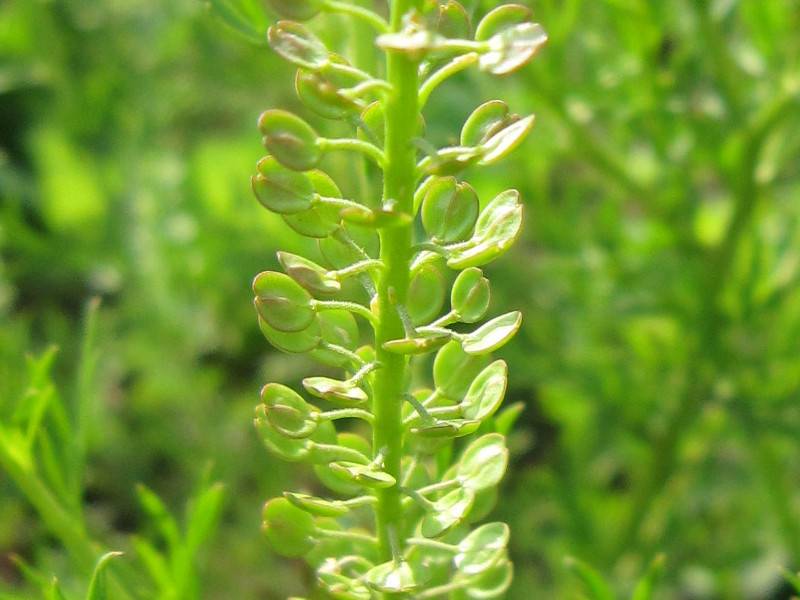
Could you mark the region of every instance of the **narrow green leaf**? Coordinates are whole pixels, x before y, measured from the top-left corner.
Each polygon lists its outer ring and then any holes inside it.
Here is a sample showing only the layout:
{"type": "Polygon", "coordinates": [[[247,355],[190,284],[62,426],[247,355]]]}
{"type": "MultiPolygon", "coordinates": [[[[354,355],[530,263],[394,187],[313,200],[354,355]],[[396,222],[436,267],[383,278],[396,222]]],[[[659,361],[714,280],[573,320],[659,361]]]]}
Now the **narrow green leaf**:
{"type": "Polygon", "coordinates": [[[87,600],[116,600],[108,596],[105,578],[105,573],[107,566],[112,558],[122,555],[122,552],[108,552],[101,557],[98,561],[93,572],[90,582],[87,596],[87,600]]]}
{"type": "Polygon", "coordinates": [[[564,559],[565,566],[570,570],[578,575],[590,592],[591,600],[615,600],[614,594],[599,572],[587,563],[571,556],[564,559]]]}

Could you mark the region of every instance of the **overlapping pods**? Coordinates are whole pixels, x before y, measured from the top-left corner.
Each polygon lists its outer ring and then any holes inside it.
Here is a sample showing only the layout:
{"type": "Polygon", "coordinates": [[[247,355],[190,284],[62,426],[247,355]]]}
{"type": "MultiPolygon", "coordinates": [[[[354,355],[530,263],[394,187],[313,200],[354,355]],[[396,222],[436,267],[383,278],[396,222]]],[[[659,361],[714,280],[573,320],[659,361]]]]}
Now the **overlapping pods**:
{"type": "Polygon", "coordinates": [[[325,493],[288,492],[266,504],[263,514],[265,535],[276,550],[287,557],[304,557],[314,567],[318,584],[336,599],[371,600],[381,594],[434,594],[455,599],[501,598],[513,573],[507,553],[508,526],[495,522],[473,527],[490,511],[509,460],[504,435],[517,412],[498,413],[507,387],[507,363],[488,357],[517,333],[522,317],[517,310],[489,318],[491,287],[481,268],[507,251],[522,231],[523,208],[518,191],[506,190],[483,202],[461,175],[465,168],[495,164],[520,144],[533,125],[534,116],[513,116],[505,103],[495,99],[478,106],[464,123],[456,146],[436,148],[425,141],[421,118],[416,140],[419,149],[413,212],[400,212],[392,198],[345,198],[333,178],[317,168],[328,152],[357,152],[385,171],[392,168],[383,152],[384,102],[391,85],[333,53],[303,22],[327,10],[362,19],[379,31],[374,44],[387,53],[402,53],[420,67],[420,106],[442,80],[472,65],[492,75],[506,75],[525,65],[545,42],[547,36],[522,5],[506,5],[489,12],[478,24],[472,37],[466,10],[456,2],[424,1],[422,11],[405,15],[400,31],[391,31],[382,17],[357,4],[324,0],[266,0],[271,8],[284,19],[271,27],[267,38],[274,52],[298,69],[294,84],[299,98],[317,117],[350,122],[352,137],[328,139],[302,118],[281,109],[266,110],[257,122],[268,154],[258,164],[251,186],[260,203],[298,234],[315,242],[317,251],[307,256],[281,251],[277,257],[283,272],[264,271],[252,281],[259,324],[267,340],[280,351],[307,355],[335,371],[303,378],[301,390],[272,382],[263,387],[255,426],[266,447],[281,460],[311,463],[325,493]],[[419,233],[411,251],[409,288],[393,306],[405,335],[385,342],[379,350],[402,355],[424,367],[432,354],[432,377],[412,377],[420,368],[406,369],[407,391],[402,401],[403,460],[400,478],[384,469],[385,449],[375,443],[375,383],[382,375],[372,335],[381,318],[375,298],[385,267],[378,236],[382,229],[412,226],[419,233]],[[401,490],[402,528],[394,532],[391,559],[381,554],[375,537],[373,511],[385,489],[401,490]]]}

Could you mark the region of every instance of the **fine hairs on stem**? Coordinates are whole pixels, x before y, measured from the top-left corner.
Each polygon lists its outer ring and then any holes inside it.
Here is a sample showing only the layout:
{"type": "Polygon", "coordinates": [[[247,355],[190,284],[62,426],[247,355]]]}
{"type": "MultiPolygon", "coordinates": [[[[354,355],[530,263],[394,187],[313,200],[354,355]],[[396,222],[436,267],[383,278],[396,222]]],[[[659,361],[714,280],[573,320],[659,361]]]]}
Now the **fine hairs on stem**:
{"type": "Polygon", "coordinates": [[[296,91],[303,104],[316,116],[352,124],[351,137],[326,138],[300,117],[280,109],[265,110],[258,123],[268,155],[260,161],[251,185],[260,203],[300,235],[316,241],[319,251],[313,258],[278,252],[284,272],[262,272],[252,282],[259,323],[265,338],[280,351],[308,356],[343,373],[340,377],[309,376],[303,380],[304,394],[277,382],[263,386],[255,426],[267,449],[283,460],[310,463],[321,483],[320,496],[289,492],[265,504],[264,531],[275,551],[287,557],[304,557],[315,570],[317,583],[335,598],[500,598],[512,579],[512,566],[507,553],[509,527],[497,521],[478,525],[490,511],[509,458],[504,438],[517,413],[498,412],[507,384],[507,363],[488,356],[511,339],[522,323],[516,310],[486,320],[492,291],[481,267],[506,252],[522,230],[523,205],[517,190],[504,190],[483,204],[470,184],[458,178],[463,170],[497,163],[522,141],[533,126],[534,116],[518,117],[499,99],[479,105],[465,121],[457,145],[438,149],[419,132],[420,112],[441,82],[471,66],[491,75],[507,75],[526,65],[547,41],[547,34],[522,5],[498,6],[473,25],[461,4],[431,0],[392,0],[387,19],[359,4],[328,0],[267,0],[281,18],[266,34],[273,52],[297,68],[296,91]],[[381,77],[370,73],[371,65],[355,64],[331,52],[306,22],[327,11],[366,24],[382,57],[381,77]],[[342,198],[336,175],[316,168],[325,154],[342,151],[366,158],[382,189],[379,197],[342,198]],[[432,378],[418,382],[411,376],[413,360],[432,362],[432,378]]]}

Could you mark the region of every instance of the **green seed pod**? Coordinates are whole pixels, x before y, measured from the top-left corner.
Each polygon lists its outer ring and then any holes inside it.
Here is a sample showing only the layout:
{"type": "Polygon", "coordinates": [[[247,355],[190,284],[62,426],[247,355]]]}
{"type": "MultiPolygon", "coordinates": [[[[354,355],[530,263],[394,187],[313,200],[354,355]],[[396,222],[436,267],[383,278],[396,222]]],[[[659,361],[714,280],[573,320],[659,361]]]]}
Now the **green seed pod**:
{"type": "Polygon", "coordinates": [[[294,280],[310,292],[322,295],[332,295],[338,293],[341,289],[341,284],[335,277],[331,276],[329,271],[309,260],[300,256],[278,250],[277,255],[279,261],[288,275],[294,280]]]}
{"type": "Polygon", "coordinates": [[[523,209],[517,190],[507,190],[496,197],[485,207],[478,219],[472,239],[473,243],[470,247],[456,250],[450,253],[447,260],[447,265],[454,269],[481,266],[490,262],[508,250],[519,235],[522,225],[523,209]]]}
{"type": "MultiPolygon", "coordinates": [[[[341,224],[340,214],[340,208],[333,205],[321,203],[316,203],[306,210],[289,215],[283,215],[284,219],[289,226],[298,233],[304,236],[318,239],[328,237],[340,228],[341,224]]],[[[313,170],[306,173],[317,195],[326,197],[341,198],[341,193],[333,180],[324,172],[317,170],[313,170]]]]}
{"type": "Polygon", "coordinates": [[[490,359],[485,355],[478,356],[470,355],[464,352],[459,342],[451,341],[439,350],[434,361],[433,372],[434,382],[438,394],[455,401],[460,401],[467,393],[471,383],[485,367],[489,365],[490,359]]]}
{"type": "Polygon", "coordinates": [[[315,16],[320,11],[323,4],[323,0],[265,0],[269,7],[282,17],[303,21],[308,20],[315,16]]]}
{"type": "Polygon", "coordinates": [[[507,364],[501,360],[497,360],[480,372],[472,382],[466,395],[460,404],[461,413],[465,419],[473,419],[480,422],[492,415],[498,408],[502,401],[505,394],[507,383],[507,364]]]}
{"type": "Polygon", "coordinates": [[[509,125],[518,118],[509,114],[509,109],[505,102],[498,100],[491,100],[477,107],[466,120],[461,131],[460,140],[461,146],[481,146],[496,133],[509,125]]]}
{"type": "Polygon", "coordinates": [[[484,142],[481,147],[484,153],[480,160],[480,164],[484,165],[488,165],[496,163],[509,154],[512,150],[518,146],[533,126],[535,117],[534,115],[530,115],[522,119],[510,122],[508,125],[492,133],[491,137],[484,142]]]}
{"type": "MultiPolygon", "coordinates": [[[[311,325],[302,331],[289,333],[280,331],[273,328],[259,315],[259,325],[263,334],[274,347],[283,352],[294,354],[300,354],[308,352],[317,347],[321,341],[321,330],[317,319],[312,321],[311,325]]],[[[256,298],[256,309],[258,310],[258,301],[256,298]]]]}
{"type": "Polygon", "coordinates": [[[290,112],[278,109],[270,109],[260,115],[258,125],[263,137],[264,146],[282,165],[297,171],[303,171],[313,168],[321,158],[322,154],[321,150],[316,146],[317,134],[306,122],[290,112]]]}
{"type": "Polygon", "coordinates": [[[331,501],[301,493],[284,492],[283,495],[288,501],[298,508],[314,516],[333,517],[343,516],[349,512],[349,508],[341,502],[337,501],[331,501]]]}
{"type": "Polygon", "coordinates": [[[507,546],[509,538],[509,527],[503,522],[494,522],[482,525],[473,531],[458,544],[458,553],[454,558],[454,563],[459,573],[471,577],[485,572],[495,566],[503,555],[503,551],[507,546]]]}
{"type": "Polygon", "coordinates": [[[498,600],[503,597],[511,583],[513,576],[513,568],[504,551],[501,559],[492,567],[483,573],[475,577],[458,577],[466,583],[464,588],[467,597],[471,600],[498,600]]]}
{"type": "Polygon", "coordinates": [[[446,288],[444,280],[438,269],[430,264],[426,264],[413,274],[405,306],[414,325],[422,325],[434,319],[440,312],[445,300],[446,288]]]}
{"type": "Polygon", "coordinates": [[[293,171],[283,166],[273,157],[269,156],[260,160],[257,166],[259,173],[251,179],[253,191],[261,204],[270,211],[281,214],[292,214],[308,209],[312,204],[314,196],[314,188],[306,173],[293,171]]]}
{"type": "Polygon", "coordinates": [[[475,493],[472,489],[460,487],[446,494],[434,503],[421,522],[420,529],[423,535],[428,538],[439,537],[461,523],[470,511],[475,499],[475,493]]]}
{"type": "Polygon", "coordinates": [[[514,311],[492,319],[462,339],[462,348],[466,353],[478,355],[490,353],[499,348],[510,340],[520,327],[522,316],[519,311],[514,311]]]}
{"type": "Polygon", "coordinates": [[[263,511],[264,531],[269,542],[276,552],[287,557],[297,557],[305,555],[314,545],[314,536],[316,529],[313,517],[306,512],[294,506],[284,498],[275,498],[266,503],[263,511]]]}
{"type": "Polygon", "coordinates": [[[424,228],[433,242],[448,243],[460,241],[470,237],[479,215],[479,204],[477,195],[472,187],[466,182],[459,183],[452,177],[446,177],[438,180],[430,186],[422,202],[421,209],[421,217],[424,228]]]}
{"type": "MultiPolygon", "coordinates": [[[[316,315],[320,326],[320,334],[322,342],[331,346],[338,347],[351,352],[355,351],[359,344],[359,332],[357,324],[352,314],[345,310],[327,310],[316,315]]],[[[319,348],[311,351],[310,356],[323,364],[340,367],[346,367],[351,365],[351,360],[348,356],[329,348],[319,348]]]]}
{"type": "Polygon", "coordinates": [[[322,42],[310,31],[301,24],[290,21],[280,21],[275,25],[270,27],[267,34],[269,44],[277,54],[295,66],[315,71],[322,69],[328,62],[331,54],[322,42]]]}
{"type": "Polygon", "coordinates": [[[514,72],[529,62],[538,51],[548,41],[548,36],[542,27],[537,23],[526,22],[513,25],[492,36],[488,41],[490,50],[479,57],[479,68],[495,75],[504,75],[514,72]]]}
{"type": "Polygon", "coordinates": [[[409,593],[420,588],[428,581],[429,575],[423,565],[412,564],[404,561],[400,562],[391,561],[372,568],[365,576],[365,582],[370,588],[379,592],[392,593],[409,593]]]}
{"type": "MultiPolygon", "coordinates": [[[[322,68],[318,69],[299,68],[295,80],[295,88],[299,99],[309,108],[317,114],[325,118],[337,120],[363,112],[366,102],[356,99],[346,94],[346,90],[362,82],[353,74],[322,68]]],[[[330,62],[346,65],[346,61],[335,55],[330,55],[330,62]]]]}
{"type": "Polygon", "coordinates": [[[499,434],[487,434],[472,442],[463,453],[456,469],[457,478],[463,487],[476,491],[495,486],[502,478],[508,462],[508,451],[505,445],[505,438],[499,434]]]}
{"type": "Polygon", "coordinates": [[[466,323],[475,323],[484,317],[490,304],[491,296],[489,281],[483,276],[483,272],[475,267],[470,267],[460,272],[453,284],[451,292],[451,308],[457,315],[459,321],[466,323]]]}
{"type": "Polygon", "coordinates": [[[441,4],[436,0],[426,0],[423,5],[422,14],[427,29],[437,35],[452,39],[465,39],[469,37],[470,31],[469,18],[467,12],[463,6],[457,2],[450,0],[445,4],[441,4]]]}
{"type": "Polygon", "coordinates": [[[366,404],[369,400],[369,396],[362,389],[351,383],[345,382],[326,377],[311,377],[303,379],[302,383],[306,390],[310,393],[316,396],[335,403],[351,406],[366,404]]]}
{"type": "Polygon", "coordinates": [[[310,326],[314,318],[315,311],[312,305],[313,298],[307,291],[290,277],[282,273],[270,272],[261,272],[253,281],[253,290],[256,296],[255,303],[258,312],[262,319],[272,328],[284,332],[292,332],[301,331],[310,326]]]}
{"type": "Polygon", "coordinates": [[[489,11],[481,20],[475,30],[475,41],[484,41],[488,40],[495,35],[515,25],[530,21],[531,15],[531,10],[524,6],[517,4],[504,4],[489,11]]]}
{"type": "Polygon", "coordinates": [[[318,409],[306,403],[304,399],[288,387],[275,383],[270,383],[262,388],[261,397],[265,407],[267,418],[276,431],[287,437],[300,439],[310,437],[317,428],[317,419],[318,409]]]}

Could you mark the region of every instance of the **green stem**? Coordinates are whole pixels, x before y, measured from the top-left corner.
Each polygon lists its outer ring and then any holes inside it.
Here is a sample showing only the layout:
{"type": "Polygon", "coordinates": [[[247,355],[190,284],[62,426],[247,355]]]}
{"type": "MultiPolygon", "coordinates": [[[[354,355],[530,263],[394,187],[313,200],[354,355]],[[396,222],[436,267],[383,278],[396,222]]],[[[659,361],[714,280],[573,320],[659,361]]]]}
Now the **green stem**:
{"type": "MultiPolygon", "coordinates": [[[[386,267],[378,281],[378,308],[379,322],[375,330],[376,359],[383,367],[375,373],[373,408],[375,419],[373,430],[373,449],[384,449],[384,470],[398,482],[402,480],[401,465],[403,441],[403,431],[401,411],[407,378],[407,357],[383,350],[384,342],[404,337],[403,325],[394,303],[405,304],[409,286],[412,233],[411,225],[380,229],[380,259],[386,267]]],[[[383,187],[383,201],[394,200],[400,212],[412,213],[415,184],[416,151],[411,141],[418,119],[418,65],[400,52],[388,52],[386,58],[387,79],[394,90],[385,99],[385,133],[383,187]]],[[[405,540],[400,488],[399,483],[376,492],[378,500],[375,515],[380,558],[385,561],[392,560],[392,535],[402,552],[405,540]]],[[[419,0],[397,0],[391,4],[391,31],[401,30],[403,15],[413,8],[420,8],[419,0]]]]}

